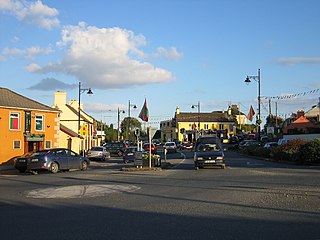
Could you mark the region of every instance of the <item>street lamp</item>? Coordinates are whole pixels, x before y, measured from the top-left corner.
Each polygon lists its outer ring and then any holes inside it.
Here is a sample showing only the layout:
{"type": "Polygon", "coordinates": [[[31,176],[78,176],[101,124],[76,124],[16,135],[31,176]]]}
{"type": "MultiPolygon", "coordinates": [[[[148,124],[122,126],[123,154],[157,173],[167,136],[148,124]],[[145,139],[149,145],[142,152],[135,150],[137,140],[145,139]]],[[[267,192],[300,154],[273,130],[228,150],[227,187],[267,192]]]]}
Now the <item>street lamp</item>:
{"type": "Polygon", "coordinates": [[[128,108],[128,115],[129,119],[128,120],[127,139],[129,139],[131,125],[131,121],[130,112],[131,107],[135,109],[138,107],[134,104],[131,104],[129,99],[128,108]]]}
{"type": "Polygon", "coordinates": [[[123,113],[124,115],[125,111],[124,110],[120,110],[118,106],[118,116],[117,114],[118,118],[118,122],[117,135],[117,139],[119,142],[120,138],[120,131],[119,133],[120,125],[120,113],[123,113]]]}
{"type": "Polygon", "coordinates": [[[88,95],[92,95],[93,93],[91,89],[92,88],[81,88],[81,82],[79,82],[78,97],[79,101],[78,102],[78,137],[80,137],[80,132],[79,134],[80,128],[80,119],[81,113],[80,115],[81,111],[81,93],[85,92],[86,90],[88,95]]]}
{"type": "Polygon", "coordinates": [[[200,134],[200,103],[198,100],[198,104],[190,106],[192,107],[190,108],[194,108],[192,109],[197,108],[198,108],[198,130],[200,134]]]}
{"type": "Polygon", "coordinates": [[[245,82],[247,85],[252,82],[251,81],[250,79],[251,79],[255,80],[258,84],[258,114],[256,123],[258,126],[258,140],[260,143],[260,136],[261,130],[260,126],[261,122],[261,90],[260,83],[261,85],[260,69],[258,69],[258,75],[256,76],[247,76],[245,80],[245,82]]]}

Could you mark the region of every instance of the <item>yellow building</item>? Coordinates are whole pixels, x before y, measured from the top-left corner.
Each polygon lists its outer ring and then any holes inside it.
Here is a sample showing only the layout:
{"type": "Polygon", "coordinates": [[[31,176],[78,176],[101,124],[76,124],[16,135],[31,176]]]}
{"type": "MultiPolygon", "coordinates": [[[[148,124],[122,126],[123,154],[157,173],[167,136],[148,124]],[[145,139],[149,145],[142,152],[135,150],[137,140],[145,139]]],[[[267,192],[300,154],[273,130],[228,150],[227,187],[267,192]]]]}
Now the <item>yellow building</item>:
{"type": "Polygon", "coordinates": [[[221,111],[212,112],[208,113],[180,112],[179,106],[178,108],[177,106],[174,118],[170,120],[162,121],[160,124],[161,135],[161,139],[163,142],[168,141],[185,141],[194,142],[199,135],[216,134],[222,138],[227,138],[235,134],[234,123],[233,117],[227,112],[221,111]]]}
{"type": "Polygon", "coordinates": [[[5,163],[11,163],[14,158],[31,152],[54,147],[58,147],[59,143],[59,115],[60,111],[57,110],[28,98],[5,88],[0,88],[0,164],[5,163]]]}
{"type": "Polygon", "coordinates": [[[79,106],[79,102],[75,100],[70,100],[67,104],[67,96],[66,92],[58,92],[60,91],[54,93],[54,103],[53,107],[61,111],[60,118],[60,136],[59,147],[63,147],[68,148],[78,153],[86,151],[92,147],[100,145],[99,139],[97,137],[97,130],[96,123],[95,119],[83,111],[83,104],[80,105],[80,119],[78,110],[79,106]],[[78,129],[79,125],[87,130],[85,135],[79,134],[78,129]]]}

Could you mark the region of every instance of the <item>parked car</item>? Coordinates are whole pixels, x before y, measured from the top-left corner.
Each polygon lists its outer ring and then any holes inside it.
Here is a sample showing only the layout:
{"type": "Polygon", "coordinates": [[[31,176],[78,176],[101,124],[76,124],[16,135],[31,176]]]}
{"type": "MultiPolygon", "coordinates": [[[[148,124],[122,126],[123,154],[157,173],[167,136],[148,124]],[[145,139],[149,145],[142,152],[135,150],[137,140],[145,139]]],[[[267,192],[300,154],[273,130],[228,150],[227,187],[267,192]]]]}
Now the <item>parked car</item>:
{"type": "Polygon", "coordinates": [[[264,144],[264,148],[271,148],[277,146],[278,146],[278,142],[268,142],[264,144]]]}
{"type": "Polygon", "coordinates": [[[168,150],[167,151],[167,153],[174,152],[176,152],[177,148],[176,143],[174,142],[166,142],[164,145],[164,149],[168,150]]]}
{"type": "Polygon", "coordinates": [[[17,169],[21,172],[31,171],[48,170],[53,173],[57,173],[61,170],[67,170],[74,169],[87,170],[90,163],[90,161],[87,157],[83,157],[76,153],[68,149],[62,148],[54,148],[52,149],[48,149],[36,152],[30,155],[31,156],[17,158],[14,165],[16,169],[17,169]]]}
{"type": "Polygon", "coordinates": [[[127,145],[122,142],[117,142],[113,143],[107,143],[103,146],[107,149],[106,150],[110,152],[110,155],[115,155],[121,157],[122,157],[124,152],[127,148],[127,145]]]}
{"type": "Polygon", "coordinates": [[[239,139],[238,136],[233,136],[229,138],[229,144],[238,144],[239,143],[239,139]]]}
{"type": "Polygon", "coordinates": [[[161,140],[159,139],[152,139],[152,143],[156,146],[160,146],[161,144],[161,140]]]}
{"type": "Polygon", "coordinates": [[[92,147],[87,153],[87,157],[91,160],[96,160],[105,161],[109,159],[110,159],[110,152],[107,151],[105,147],[101,146],[94,146],[96,147],[92,147]]]}
{"type": "Polygon", "coordinates": [[[225,168],[225,158],[221,142],[219,138],[214,136],[210,136],[205,137],[199,137],[196,142],[195,144],[194,161],[194,166],[197,171],[200,167],[205,168],[203,167],[214,166],[218,166],[222,168],[225,168]]]}
{"type": "Polygon", "coordinates": [[[288,143],[288,139],[280,138],[282,139],[279,139],[277,143],[279,144],[277,145],[283,145],[287,143],[288,143]]]}
{"type": "Polygon", "coordinates": [[[188,142],[182,142],[179,147],[180,150],[192,150],[194,146],[193,145],[192,143],[188,142]]]}
{"type": "Polygon", "coordinates": [[[125,150],[123,154],[123,162],[125,163],[134,162],[134,155],[137,150],[137,147],[130,147],[126,149],[125,150]]]}
{"type": "Polygon", "coordinates": [[[251,146],[259,146],[259,142],[255,140],[244,140],[240,142],[239,145],[239,149],[243,149],[251,146]]]}
{"type": "MultiPolygon", "coordinates": [[[[149,143],[145,143],[143,146],[143,149],[147,152],[149,152],[150,150],[150,144],[149,143]]],[[[153,144],[151,144],[151,151],[152,154],[156,154],[156,146],[153,144]]]]}

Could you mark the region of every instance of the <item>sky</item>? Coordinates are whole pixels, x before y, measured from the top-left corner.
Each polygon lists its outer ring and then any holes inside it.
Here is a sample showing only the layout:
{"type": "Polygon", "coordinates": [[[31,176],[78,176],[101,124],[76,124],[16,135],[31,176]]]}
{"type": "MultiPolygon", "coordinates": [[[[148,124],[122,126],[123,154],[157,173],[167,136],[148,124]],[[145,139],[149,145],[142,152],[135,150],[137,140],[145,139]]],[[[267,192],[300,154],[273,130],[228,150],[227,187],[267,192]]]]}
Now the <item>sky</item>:
{"type": "Polygon", "coordinates": [[[241,0],[76,0],[27,0],[0,0],[0,87],[6,88],[49,106],[53,105],[55,91],[67,91],[67,100],[78,99],[80,81],[82,89],[91,88],[94,94],[90,96],[81,91],[81,101],[84,105],[84,110],[98,120],[111,124],[117,124],[117,109],[126,111],[120,114],[121,118],[127,117],[130,102],[130,116],[137,118],[146,98],[149,111],[149,120],[153,127],[159,127],[160,121],[171,119],[174,115],[177,105],[181,112],[198,112],[197,107],[191,109],[192,105],[200,106],[200,112],[208,112],[226,110],[231,105],[237,105],[243,113],[248,114],[251,105],[257,110],[258,82],[256,78],[248,85],[244,82],[247,75],[256,77],[260,68],[261,108],[261,116],[263,120],[269,113],[269,102],[272,114],[277,112],[279,116],[286,117],[299,110],[307,111],[319,102],[320,90],[320,0],[241,0]]]}

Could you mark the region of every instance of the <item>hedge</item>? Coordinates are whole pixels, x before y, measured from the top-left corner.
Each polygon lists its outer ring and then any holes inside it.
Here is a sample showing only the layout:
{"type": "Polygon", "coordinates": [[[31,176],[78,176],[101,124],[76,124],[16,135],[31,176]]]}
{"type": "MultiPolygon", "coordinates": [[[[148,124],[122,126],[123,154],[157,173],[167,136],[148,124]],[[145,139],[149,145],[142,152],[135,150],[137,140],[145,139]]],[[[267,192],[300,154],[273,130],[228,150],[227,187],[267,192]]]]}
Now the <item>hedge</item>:
{"type": "Polygon", "coordinates": [[[309,141],[299,139],[295,139],[290,141],[286,144],[274,147],[267,149],[260,146],[254,146],[248,147],[240,151],[246,154],[251,155],[270,158],[276,161],[284,161],[291,162],[299,164],[307,164],[320,163],[320,139],[309,140],[309,141]]]}

